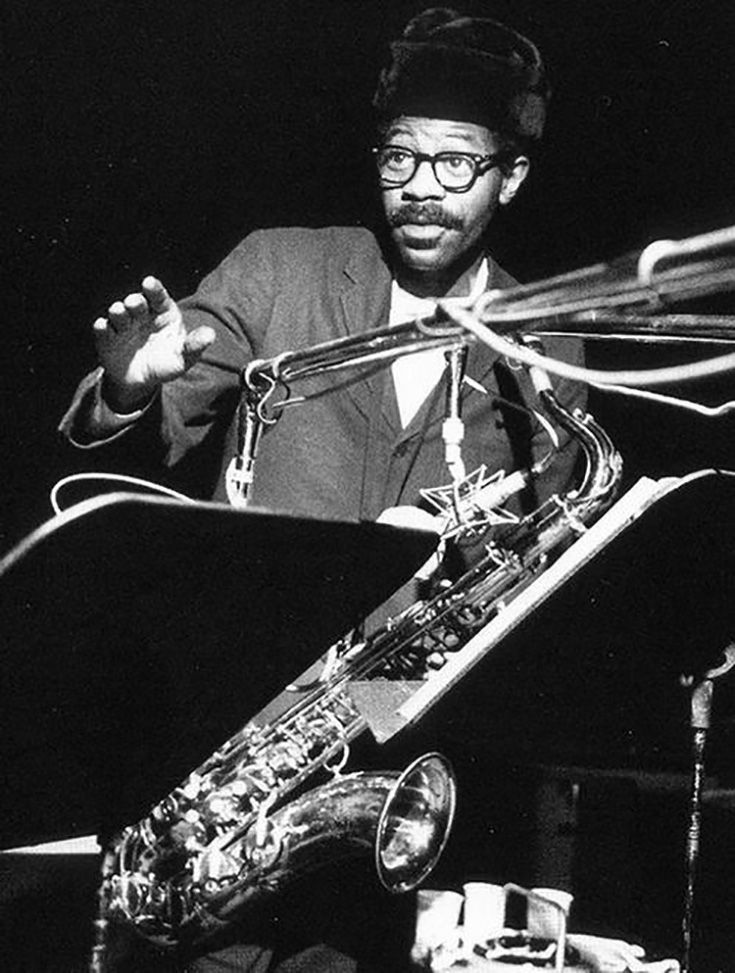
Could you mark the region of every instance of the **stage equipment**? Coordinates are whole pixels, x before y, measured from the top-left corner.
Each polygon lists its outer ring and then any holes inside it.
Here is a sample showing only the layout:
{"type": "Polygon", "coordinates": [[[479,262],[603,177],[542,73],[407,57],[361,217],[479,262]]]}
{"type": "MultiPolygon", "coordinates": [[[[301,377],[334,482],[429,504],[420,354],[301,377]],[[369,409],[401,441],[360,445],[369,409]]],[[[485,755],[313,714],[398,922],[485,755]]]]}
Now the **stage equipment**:
{"type": "MultiPolygon", "coordinates": [[[[290,399],[292,384],[351,369],[358,379],[368,371],[403,355],[431,349],[444,349],[449,353],[479,340],[452,310],[469,312],[474,324],[508,336],[553,335],[646,342],[735,343],[735,316],[657,312],[691,299],[735,290],[735,226],[677,241],[659,240],[637,253],[538,282],[501,291],[493,290],[466,300],[440,302],[434,314],[395,326],[330,341],[302,350],[287,351],[275,357],[251,362],[243,371],[236,451],[225,474],[228,500],[235,506],[246,506],[253,478],[258,446],[264,426],[276,423],[283,410],[305,402],[307,398],[290,399]]],[[[735,370],[735,353],[721,360],[721,369],[735,370]]],[[[311,395],[328,394],[328,386],[311,395]]]]}
{"type": "Polygon", "coordinates": [[[380,741],[394,732],[377,721],[374,706],[394,711],[396,698],[405,699],[437,678],[437,652],[445,662],[506,607],[613,501],[621,473],[621,461],[607,436],[589,415],[568,413],[546,387],[538,396],[546,412],[580,442],[587,467],[579,487],[565,496],[554,496],[530,515],[486,536],[472,517],[454,527],[487,545],[479,561],[451,586],[440,586],[432,599],[416,603],[368,638],[345,637],[328,650],[324,667],[274,704],[278,716],[264,712],[250,721],[136,825],[126,828],[112,845],[104,869],[103,894],[104,912],[130,920],[142,934],[160,943],[199,939],[220,928],[248,906],[340,852],[355,832],[357,844],[366,845],[366,833],[377,834],[376,854],[380,876],[390,888],[409,889],[428,873],[442,847],[451,821],[454,798],[450,772],[435,754],[406,771],[408,779],[391,797],[383,774],[373,783],[368,775],[338,776],[348,759],[350,742],[369,727],[380,741]],[[300,791],[319,770],[330,770],[335,779],[304,793],[300,791]]]}
{"type": "Polygon", "coordinates": [[[660,342],[677,341],[735,342],[735,316],[724,315],[655,313],[686,301],[735,290],[735,226],[676,241],[660,240],[651,244],[641,252],[530,284],[483,294],[474,302],[473,312],[480,321],[499,333],[533,333],[551,335],[576,335],[590,338],[660,342]]]}
{"type": "MultiPolygon", "coordinates": [[[[621,461],[610,440],[589,415],[571,415],[561,407],[542,378],[537,386],[542,407],[581,444],[588,465],[580,487],[565,496],[553,498],[520,522],[494,528],[486,540],[486,553],[462,578],[390,621],[381,631],[358,643],[348,636],[327,651],[328,663],[311,689],[272,719],[255,717],[143,819],[122,832],[108,854],[103,885],[103,910],[131,921],[141,932],[160,943],[198,939],[231,920],[244,906],[281,887],[306,868],[320,865],[324,854],[303,855],[296,821],[307,807],[311,816],[321,800],[331,801],[330,783],[296,797],[316,771],[333,766],[339,773],[349,757],[349,743],[369,727],[380,742],[419,717],[470,668],[509,627],[528,615],[565,577],[548,573],[551,566],[613,501],[621,476],[621,461]],[[518,598],[538,580],[534,597],[518,598]]],[[[228,497],[236,507],[246,504],[262,428],[301,400],[288,398],[294,381],[385,362],[401,354],[438,347],[453,355],[473,339],[439,312],[435,317],[251,363],[243,374],[244,394],[239,419],[238,453],[228,469],[228,497]],[[274,403],[278,387],[287,390],[284,398],[274,403]]],[[[723,290],[735,260],[712,255],[733,245],[735,229],[675,244],[656,244],[637,257],[635,282],[618,265],[581,272],[562,284],[579,296],[584,277],[600,306],[617,311],[661,305],[673,292],[682,296],[723,290]]],[[[458,504],[455,531],[476,537],[480,528],[472,515],[463,521],[462,508],[494,507],[503,491],[486,487],[485,497],[458,504]]],[[[436,801],[429,849],[442,845],[441,822],[451,821],[449,784],[436,801]]],[[[560,316],[589,309],[589,301],[562,302],[553,316],[537,311],[546,299],[522,320],[559,323],[560,316]]],[[[431,866],[433,850],[416,873],[420,878],[431,866]]],[[[507,330],[521,330],[515,317],[507,330]]],[[[482,297],[492,306],[498,295],[482,297]]],[[[613,532],[625,525],[613,522],[613,532]]]]}
{"type": "MultiPolygon", "coordinates": [[[[724,342],[735,342],[735,315],[667,314],[656,316],[656,311],[679,302],[735,290],[735,226],[677,241],[656,241],[640,252],[526,285],[484,293],[471,302],[482,322],[502,333],[570,334],[596,338],[724,342]]],[[[274,383],[286,384],[329,371],[387,361],[397,356],[434,347],[450,348],[456,345],[475,341],[440,310],[435,316],[324,343],[302,351],[290,351],[266,360],[255,360],[247,367],[244,379],[265,394],[274,383]]]]}
{"type": "Polygon", "coordinates": [[[699,856],[702,792],[705,770],[705,749],[707,736],[711,723],[714,681],[722,677],[735,666],[735,643],[724,649],[724,661],[719,665],[707,671],[699,681],[689,680],[692,684],[690,724],[692,735],[692,777],[689,807],[689,823],[686,845],[686,884],[684,913],[682,925],[683,951],[682,962],[682,973],[689,973],[691,958],[695,882],[699,856]]]}
{"type": "Polygon", "coordinates": [[[0,709],[0,849],[96,833],[106,836],[137,820],[243,724],[243,714],[255,713],[335,640],[388,598],[436,550],[435,534],[380,524],[326,521],[256,510],[236,511],[224,503],[179,503],[167,498],[114,493],[81,502],[40,526],[0,560],[0,641],[2,645],[2,705],[0,709]]]}

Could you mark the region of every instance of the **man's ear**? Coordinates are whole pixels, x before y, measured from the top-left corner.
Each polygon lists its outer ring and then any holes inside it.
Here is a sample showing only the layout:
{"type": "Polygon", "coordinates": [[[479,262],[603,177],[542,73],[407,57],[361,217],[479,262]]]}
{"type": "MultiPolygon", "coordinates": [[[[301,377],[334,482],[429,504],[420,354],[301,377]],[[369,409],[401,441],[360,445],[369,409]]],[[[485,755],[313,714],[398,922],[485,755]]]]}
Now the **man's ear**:
{"type": "Polygon", "coordinates": [[[498,199],[500,205],[507,205],[512,201],[525,179],[529,171],[530,165],[529,159],[524,156],[518,156],[514,161],[512,169],[508,174],[504,176],[498,199]]]}

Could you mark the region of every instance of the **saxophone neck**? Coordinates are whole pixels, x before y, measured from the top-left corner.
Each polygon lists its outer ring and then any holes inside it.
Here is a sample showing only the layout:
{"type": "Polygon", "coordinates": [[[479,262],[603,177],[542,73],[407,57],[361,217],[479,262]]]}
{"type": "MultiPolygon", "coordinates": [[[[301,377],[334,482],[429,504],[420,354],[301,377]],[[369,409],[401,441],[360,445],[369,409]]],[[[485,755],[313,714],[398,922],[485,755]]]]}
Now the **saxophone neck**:
{"type": "Polygon", "coordinates": [[[580,484],[568,498],[578,504],[594,503],[595,509],[614,498],[621,480],[623,467],[622,458],[609,436],[589,413],[576,409],[572,412],[562,405],[550,387],[539,391],[539,398],[545,410],[555,422],[580,444],[585,463],[585,469],[580,484]]]}
{"type": "MultiPolygon", "coordinates": [[[[614,498],[622,476],[622,459],[607,433],[602,429],[590,414],[578,409],[571,411],[564,406],[557,397],[548,373],[540,367],[535,365],[528,368],[529,377],[542,407],[552,420],[578,442],[582,451],[586,466],[580,485],[566,499],[582,505],[589,501],[594,511],[614,498]]],[[[543,354],[543,344],[536,335],[525,335],[522,343],[543,354]]],[[[548,458],[535,465],[531,472],[534,477],[538,476],[552,460],[553,453],[548,458]]]]}

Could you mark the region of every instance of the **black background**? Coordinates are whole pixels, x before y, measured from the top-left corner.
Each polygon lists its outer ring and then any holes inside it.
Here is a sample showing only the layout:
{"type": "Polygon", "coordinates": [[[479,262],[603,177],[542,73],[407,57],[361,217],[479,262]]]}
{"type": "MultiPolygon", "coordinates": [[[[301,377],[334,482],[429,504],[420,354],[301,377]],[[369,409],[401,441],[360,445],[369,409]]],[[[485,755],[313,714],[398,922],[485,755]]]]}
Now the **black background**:
{"type": "MultiPolygon", "coordinates": [[[[161,277],[174,295],[184,295],[250,228],[287,224],[369,223],[373,218],[370,100],[386,40],[427,3],[403,0],[258,0],[183,2],[6,0],[2,13],[3,83],[2,353],[0,357],[0,554],[49,516],[48,491],[61,474],[86,469],[88,458],[59,444],[55,428],[79,377],[95,363],[89,326],[113,299],[132,291],[147,272],[161,277]]],[[[735,223],[735,195],[731,187],[735,147],[735,7],[718,0],[501,0],[463,4],[463,9],[503,19],[533,37],[545,53],[555,92],[544,145],[522,194],[494,228],[494,252],[508,270],[527,281],[639,250],[656,238],[687,236],[735,223]]],[[[713,466],[733,467],[734,421],[698,418],[663,407],[593,395],[593,411],[621,448],[630,481],[643,472],[658,477],[713,466]]],[[[609,367],[648,365],[678,357],[660,350],[608,345],[589,348],[592,363],[609,367]]],[[[710,402],[734,397],[728,377],[685,390],[710,402]]],[[[678,889],[661,938],[669,947],[676,939],[678,889]]],[[[619,821],[611,818],[605,839],[612,863],[619,821]]],[[[713,901],[721,895],[720,874],[712,868],[704,879],[714,886],[713,901]]],[[[654,874],[662,886],[678,850],[654,874]]],[[[648,818],[652,838],[659,838],[656,815],[648,818]]],[[[593,811],[597,822],[607,801],[607,793],[593,811]]]]}
{"type": "MultiPolygon", "coordinates": [[[[60,474],[85,468],[87,458],[59,447],[54,429],[78,377],[93,363],[90,323],[113,300],[136,288],[144,273],[157,273],[175,295],[184,295],[248,230],[259,226],[369,222],[373,217],[370,98],[385,43],[425,3],[354,0],[285,0],[159,4],[120,0],[65,3],[10,0],[3,15],[5,134],[4,138],[3,221],[2,487],[0,491],[0,550],[4,550],[49,515],[48,490],[60,474]]],[[[732,51],[735,17],[732,6],[715,0],[586,0],[502,2],[471,3],[465,8],[503,19],[533,36],[547,56],[555,93],[543,151],[521,196],[495,228],[495,252],[520,279],[530,280],[613,257],[662,237],[688,236],[735,222],[735,200],[731,186],[735,138],[732,51]]],[[[729,465],[733,422],[706,420],[608,397],[593,401],[595,412],[621,445],[631,478],[641,472],[678,474],[711,465],[729,465]]],[[[610,345],[590,351],[595,365],[649,364],[672,356],[610,345]]],[[[729,380],[686,391],[716,400],[728,391],[729,380]]]]}

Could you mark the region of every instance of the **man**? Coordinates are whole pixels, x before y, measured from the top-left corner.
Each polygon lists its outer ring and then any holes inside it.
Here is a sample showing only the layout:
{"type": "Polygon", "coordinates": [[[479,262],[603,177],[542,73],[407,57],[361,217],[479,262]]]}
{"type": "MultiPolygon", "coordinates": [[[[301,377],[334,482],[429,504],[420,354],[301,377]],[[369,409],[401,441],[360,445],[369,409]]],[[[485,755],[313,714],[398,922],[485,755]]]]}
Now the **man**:
{"type": "MultiPolygon", "coordinates": [[[[177,305],[158,281],[147,277],[140,291],[114,303],[93,327],[102,369],[85,381],[61,427],[80,445],[88,445],[130,425],[162,431],[163,461],[175,471],[181,485],[202,496],[224,499],[224,470],[235,450],[233,418],[238,398],[240,369],[254,356],[262,358],[406,319],[433,310],[433,298],[467,293],[481,275],[483,288],[506,287],[514,283],[486,252],[486,232],[496,209],[512,202],[529,170],[528,153],[541,134],[547,93],[540,57],[530,42],[490,21],[462,19],[442,11],[428,11],[410,23],[381,79],[375,98],[379,127],[378,175],[386,226],[378,237],[360,228],[297,229],[256,232],[243,241],[202,284],[194,296],[177,305]]],[[[443,355],[410,358],[379,375],[299,409],[289,409],[261,446],[251,498],[255,504],[325,517],[375,519],[386,506],[418,502],[420,489],[447,482],[441,439],[443,355]]],[[[490,470],[506,469],[528,460],[523,451],[547,448],[543,433],[526,443],[490,433],[502,421],[512,430],[524,424],[498,412],[497,356],[478,347],[469,356],[464,407],[467,470],[485,462],[490,470]]],[[[524,376],[506,369],[500,377],[503,395],[532,401],[524,376]]],[[[543,490],[566,484],[571,462],[570,456],[555,465],[543,490]]],[[[558,394],[567,399],[571,391],[561,383],[558,394]]]]}
{"type": "MultiPolygon", "coordinates": [[[[511,203],[529,172],[529,154],[542,132],[549,93],[540,56],[532,42],[491,20],[465,18],[450,9],[431,9],[413,19],[395,44],[375,94],[378,135],[375,157],[385,225],[376,235],[363,228],[281,229],[252,233],[203,281],[194,295],[177,304],[156,278],[145,278],[140,291],[114,303],[93,326],[101,367],[82,383],[61,428],[76,444],[87,448],[122,436],[140,439],[192,494],[224,499],[226,467],[235,451],[235,421],[241,371],[248,361],[397,323],[433,311],[436,299],[514,283],[487,252],[487,232],[496,209],[511,203]]],[[[250,501],[257,505],[325,518],[376,519],[386,508],[420,504],[422,489],[443,485],[449,478],[441,435],[445,384],[444,353],[424,352],[286,413],[262,439],[250,501]]],[[[549,448],[546,434],[526,418],[533,395],[527,377],[482,346],[470,350],[463,394],[464,460],[468,471],[486,463],[490,472],[529,465],[549,448]]],[[[279,927],[269,927],[277,950],[235,947],[212,968],[271,970],[288,922],[283,913],[279,927]]],[[[575,456],[573,448],[565,448],[525,502],[533,507],[540,497],[569,489],[575,456]]],[[[281,969],[356,969],[344,952],[305,951],[281,969]]],[[[556,390],[567,406],[580,403],[582,392],[562,382],[556,390]]],[[[581,355],[577,344],[560,342],[548,350],[574,360],[581,355]]],[[[386,951],[367,949],[374,969],[389,969],[386,951]]]]}

